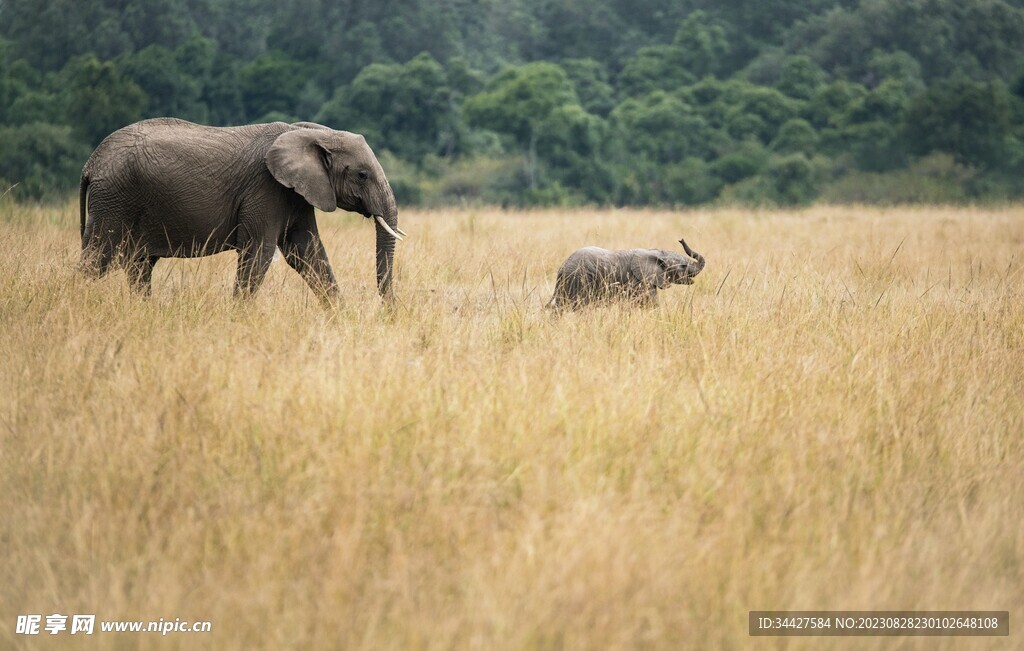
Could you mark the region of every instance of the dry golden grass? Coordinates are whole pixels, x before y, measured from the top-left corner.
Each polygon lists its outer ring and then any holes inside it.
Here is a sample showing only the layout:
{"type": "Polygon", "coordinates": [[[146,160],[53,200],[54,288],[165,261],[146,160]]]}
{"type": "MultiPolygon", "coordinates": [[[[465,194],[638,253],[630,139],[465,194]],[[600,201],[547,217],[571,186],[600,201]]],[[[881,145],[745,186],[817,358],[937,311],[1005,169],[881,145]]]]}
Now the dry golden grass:
{"type": "Polygon", "coordinates": [[[343,649],[1021,648],[1024,605],[1024,209],[814,207],[803,211],[586,212],[408,211],[401,224],[413,236],[398,247],[398,311],[381,310],[372,285],[373,229],[355,215],[321,215],[320,222],[346,301],[327,313],[280,259],[254,302],[236,305],[229,296],[235,256],[159,263],[150,301],[132,296],[122,273],[88,283],[73,270],[78,250],[76,213],[6,205],[0,216],[0,646],[91,648],[343,649]],[[673,247],[680,236],[708,257],[708,266],[695,285],[664,291],[657,310],[602,308],[554,319],[544,310],[559,263],[583,245],[673,247]],[[1009,609],[1012,638],[749,638],[746,613],[752,609],[1009,609]],[[95,613],[99,619],[212,620],[210,635],[95,634],[89,639],[14,636],[17,613],[95,613]]]}

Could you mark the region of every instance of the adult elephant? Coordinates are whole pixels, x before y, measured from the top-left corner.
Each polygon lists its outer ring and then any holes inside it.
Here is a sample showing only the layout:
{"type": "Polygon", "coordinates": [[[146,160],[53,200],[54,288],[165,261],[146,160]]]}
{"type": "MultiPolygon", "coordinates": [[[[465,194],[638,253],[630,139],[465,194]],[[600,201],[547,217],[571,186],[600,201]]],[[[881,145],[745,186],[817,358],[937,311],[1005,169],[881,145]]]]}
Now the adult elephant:
{"type": "Polygon", "coordinates": [[[257,291],[279,246],[286,260],[324,302],[329,302],[338,294],[338,286],[318,233],[314,207],[329,213],[337,207],[376,218],[377,287],[381,296],[391,300],[394,246],[404,233],[398,227],[398,211],[394,196],[379,162],[362,136],[310,123],[277,123],[221,128],[203,126],[172,118],[158,118],[131,124],[109,135],[95,150],[83,169],[80,186],[80,203],[83,269],[101,277],[112,265],[125,266],[133,288],[148,294],[154,265],[162,257],[198,257],[232,249],[239,252],[234,294],[248,296],[257,291]]]}

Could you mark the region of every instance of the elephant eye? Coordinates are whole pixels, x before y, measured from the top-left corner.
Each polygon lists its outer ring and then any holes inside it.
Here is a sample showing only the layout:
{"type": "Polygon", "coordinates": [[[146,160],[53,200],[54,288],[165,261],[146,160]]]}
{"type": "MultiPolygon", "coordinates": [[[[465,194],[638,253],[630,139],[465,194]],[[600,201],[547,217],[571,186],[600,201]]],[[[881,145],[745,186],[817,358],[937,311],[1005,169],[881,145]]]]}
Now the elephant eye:
{"type": "Polygon", "coordinates": [[[368,177],[368,172],[364,170],[360,170],[357,174],[358,177],[360,181],[366,181],[368,177]]]}

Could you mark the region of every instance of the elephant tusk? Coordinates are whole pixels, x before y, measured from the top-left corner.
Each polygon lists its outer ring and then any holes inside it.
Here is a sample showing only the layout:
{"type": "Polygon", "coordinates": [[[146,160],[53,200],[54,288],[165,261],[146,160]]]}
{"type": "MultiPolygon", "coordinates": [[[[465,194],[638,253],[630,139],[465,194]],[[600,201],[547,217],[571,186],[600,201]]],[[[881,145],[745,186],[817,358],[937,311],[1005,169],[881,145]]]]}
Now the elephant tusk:
{"type": "Polygon", "coordinates": [[[375,218],[379,225],[387,232],[394,237],[399,241],[402,241],[404,238],[393,230],[385,221],[382,216],[376,214],[375,218]]]}
{"type": "Polygon", "coordinates": [[[405,237],[408,237],[408,235],[404,230],[399,227],[396,227],[396,231],[401,235],[405,237]]]}

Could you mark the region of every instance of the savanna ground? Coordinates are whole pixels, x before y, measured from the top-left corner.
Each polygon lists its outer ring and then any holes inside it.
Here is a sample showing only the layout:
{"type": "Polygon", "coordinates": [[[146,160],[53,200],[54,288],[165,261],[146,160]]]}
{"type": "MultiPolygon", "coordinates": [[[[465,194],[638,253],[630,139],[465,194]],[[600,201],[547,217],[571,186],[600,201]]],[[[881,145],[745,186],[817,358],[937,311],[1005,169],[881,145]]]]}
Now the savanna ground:
{"type": "Polygon", "coordinates": [[[133,297],[121,272],[91,283],[77,275],[78,217],[73,207],[55,210],[5,205],[0,214],[0,644],[33,648],[656,649],[700,648],[873,649],[1021,648],[1024,617],[1024,207],[879,209],[825,206],[796,211],[590,212],[408,211],[400,223],[412,236],[397,249],[399,309],[382,310],[373,288],[373,228],[353,214],[321,215],[320,225],[346,300],[342,307],[325,312],[283,260],[276,261],[261,293],[248,305],[230,299],[235,255],[158,264],[151,300],[133,297]],[[579,245],[672,247],[681,235],[709,261],[694,286],[669,288],[655,311],[604,308],[553,318],[544,310],[559,262],[579,245]],[[749,638],[746,613],[752,609],[1009,609],[1011,638],[749,638]],[[15,636],[16,614],[95,613],[98,619],[210,620],[213,633],[15,636]]]}

